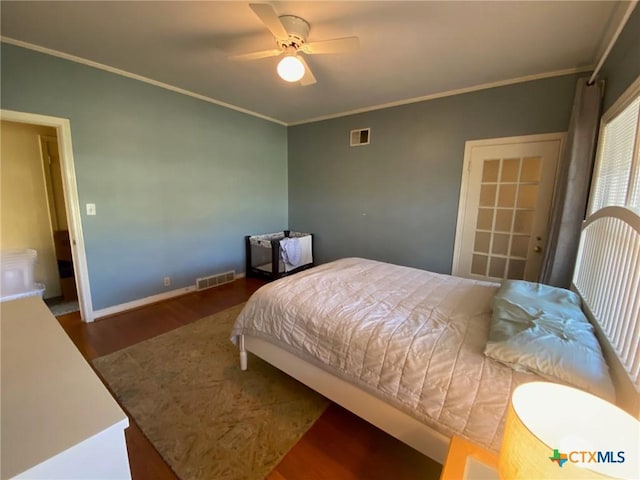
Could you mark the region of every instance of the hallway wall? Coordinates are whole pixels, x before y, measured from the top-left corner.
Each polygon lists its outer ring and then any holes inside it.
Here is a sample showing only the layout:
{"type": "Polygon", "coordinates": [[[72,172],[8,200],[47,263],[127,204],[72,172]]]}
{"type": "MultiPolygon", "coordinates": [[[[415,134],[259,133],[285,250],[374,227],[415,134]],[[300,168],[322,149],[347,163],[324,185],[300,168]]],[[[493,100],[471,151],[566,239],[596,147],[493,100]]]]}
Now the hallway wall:
{"type": "Polygon", "coordinates": [[[0,126],[2,135],[0,173],[0,246],[3,251],[7,250],[31,248],[36,250],[38,254],[34,275],[35,281],[44,283],[46,287],[45,298],[60,296],[61,291],[50,220],[39,139],[39,135],[56,136],[55,128],[2,121],[0,126]]]}

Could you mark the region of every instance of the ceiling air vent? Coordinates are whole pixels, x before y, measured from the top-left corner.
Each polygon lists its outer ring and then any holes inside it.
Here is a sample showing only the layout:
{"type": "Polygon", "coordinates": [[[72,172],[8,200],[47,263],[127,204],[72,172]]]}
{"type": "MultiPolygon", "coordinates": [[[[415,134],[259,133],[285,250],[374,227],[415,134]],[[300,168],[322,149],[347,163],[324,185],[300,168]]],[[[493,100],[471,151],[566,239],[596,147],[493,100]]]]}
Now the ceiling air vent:
{"type": "Polygon", "coordinates": [[[357,146],[368,145],[370,142],[370,127],[365,129],[361,129],[351,130],[350,135],[350,146],[357,146]]]}

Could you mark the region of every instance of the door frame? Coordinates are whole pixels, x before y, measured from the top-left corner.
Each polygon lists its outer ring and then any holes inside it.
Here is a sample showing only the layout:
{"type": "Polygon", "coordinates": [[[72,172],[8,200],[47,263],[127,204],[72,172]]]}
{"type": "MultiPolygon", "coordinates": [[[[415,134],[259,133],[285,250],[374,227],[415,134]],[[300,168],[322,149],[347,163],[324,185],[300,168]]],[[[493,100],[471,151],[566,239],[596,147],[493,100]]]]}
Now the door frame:
{"type": "Polygon", "coordinates": [[[63,190],[69,230],[72,246],[72,255],[74,266],[74,273],[77,289],[81,317],[84,322],[91,322],[95,319],[93,310],[84,240],[82,228],[81,215],[71,137],[70,121],[64,118],[0,109],[0,120],[46,126],[55,128],[58,142],[63,181],[63,190]]]}
{"type": "Polygon", "coordinates": [[[467,195],[469,187],[472,152],[473,148],[487,146],[494,146],[523,143],[534,143],[548,141],[560,141],[560,147],[559,158],[556,167],[555,178],[551,203],[553,206],[553,197],[555,197],[558,175],[564,151],[567,133],[565,132],[554,132],[556,133],[539,134],[466,141],[465,145],[462,175],[454,247],[454,251],[451,271],[453,276],[459,270],[465,217],[467,208],[467,195]]]}

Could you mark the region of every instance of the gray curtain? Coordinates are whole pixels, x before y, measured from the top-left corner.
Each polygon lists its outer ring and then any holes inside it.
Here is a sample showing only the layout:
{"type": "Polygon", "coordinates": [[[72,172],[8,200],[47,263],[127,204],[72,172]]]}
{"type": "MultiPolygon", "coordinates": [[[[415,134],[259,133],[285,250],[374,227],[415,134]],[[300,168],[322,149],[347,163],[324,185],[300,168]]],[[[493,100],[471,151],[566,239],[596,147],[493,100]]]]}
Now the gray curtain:
{"type": "Polygon", "coordinates": [[[539,279],[540,283],[566,288],[570,286],[576,259],[582,223],[585,217],[592,172],[595,155],[602,103],[603,89],[603,82],[597,80],[591,85],[587,84],[589,78],[580,78],[577,83],[576,91],[565,149],[558,172],[551,214],[547,244],[539,279]]]}

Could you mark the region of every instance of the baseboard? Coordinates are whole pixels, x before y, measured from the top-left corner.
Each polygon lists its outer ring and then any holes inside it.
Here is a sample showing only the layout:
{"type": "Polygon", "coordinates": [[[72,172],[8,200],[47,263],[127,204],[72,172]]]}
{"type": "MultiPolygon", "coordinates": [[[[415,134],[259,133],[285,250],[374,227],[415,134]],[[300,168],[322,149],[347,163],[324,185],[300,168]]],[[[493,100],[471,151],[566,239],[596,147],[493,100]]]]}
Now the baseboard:
{"type": "Polygon", "coordinates": [[[195,286],[190,286],[154,295],[117,305],[94,311],[94,318],[100,318],[112,315],[158,302],[164,300],[196,291],[195,286]]]}
{"type": "MultiPolygon", "coordinates": [[[[154,295],[140,299],[94,311],[93,314],[94,319],[96,319],[113,315],[129,310],[145,306],[165,300],[197,291],[195,285],[194,285],[154,295]]],[[[234,281],[245,277],[245,273],[243,272],[235,275],[234,281]]]]}

